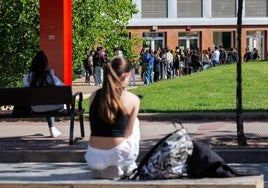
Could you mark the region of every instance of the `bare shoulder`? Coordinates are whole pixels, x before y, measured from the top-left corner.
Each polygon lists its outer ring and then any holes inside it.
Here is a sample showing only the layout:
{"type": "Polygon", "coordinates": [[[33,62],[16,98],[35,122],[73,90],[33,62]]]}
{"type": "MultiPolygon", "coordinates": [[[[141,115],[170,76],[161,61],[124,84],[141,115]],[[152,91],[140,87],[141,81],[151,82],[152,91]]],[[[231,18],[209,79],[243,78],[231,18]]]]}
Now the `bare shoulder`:
{"type": "Polygon", "coordinates": [[[140,100],[139,97],[131,92],[127,91],[124,91],[122,95],[123,100],[131,101],[134,102],[138,102],[139,104],[140,100]]]}

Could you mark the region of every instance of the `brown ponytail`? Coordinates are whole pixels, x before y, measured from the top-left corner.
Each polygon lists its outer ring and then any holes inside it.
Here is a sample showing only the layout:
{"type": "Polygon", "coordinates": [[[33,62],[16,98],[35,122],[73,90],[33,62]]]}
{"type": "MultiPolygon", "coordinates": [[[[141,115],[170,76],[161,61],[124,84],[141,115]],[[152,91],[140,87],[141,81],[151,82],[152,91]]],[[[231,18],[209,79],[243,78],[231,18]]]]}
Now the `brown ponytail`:
{"type": "Polygon", "coordinates": [[[130,71],[131,70],[131,66],[126,59],[122,57],[117,56],[112,58],[110,62],[105,65],[104,70],[104,75],[103,86],[100,93],[100,100],[101,100],[99,108],[99,114],[106,122],[110,123],[114,123],[115,119],[118,115],[125,115],[127,114],[126,110],[121,102],[120,98],[122,93],[124,89],[124,87],[121,82],[121,78],[122,74],[130,71]]]}

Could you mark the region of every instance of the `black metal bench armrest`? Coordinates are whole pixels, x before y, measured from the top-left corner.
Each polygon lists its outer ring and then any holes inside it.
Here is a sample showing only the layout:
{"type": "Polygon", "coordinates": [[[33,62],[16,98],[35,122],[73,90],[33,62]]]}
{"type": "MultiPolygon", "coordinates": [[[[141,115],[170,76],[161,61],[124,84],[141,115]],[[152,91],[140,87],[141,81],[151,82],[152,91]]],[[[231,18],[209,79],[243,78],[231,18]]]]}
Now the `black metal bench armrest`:
{"type": "Polygon", "coordinates": [[[75,92],[77,93],[73,94],[73,104],[72,109],[75,110],[76,109],[76,100],[78,96],[78,108],[77,109],[80,111],[84,110],[82,108],[83,97],[83,93],[81,92],[75,92]]]}

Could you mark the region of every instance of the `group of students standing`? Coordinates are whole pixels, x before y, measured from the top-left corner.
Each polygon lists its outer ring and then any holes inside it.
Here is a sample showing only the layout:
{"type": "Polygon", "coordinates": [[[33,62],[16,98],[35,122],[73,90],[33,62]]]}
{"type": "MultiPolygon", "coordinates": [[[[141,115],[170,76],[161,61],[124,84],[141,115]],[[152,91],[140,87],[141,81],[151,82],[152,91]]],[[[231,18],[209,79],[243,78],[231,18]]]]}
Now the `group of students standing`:
{"type": "Polygon", "coordinates": [[[85,72],[85,82],[90,85],[94,85],[92,82],[91,84],[91,77],[94,76],[94,77],[95,86],[102,86],[103,80],[103,66],[106,62],[107,61],[106,54],[105,50],[101,47],[97,47],[96,50],[87,51],[89,50],[87,49],[85,49],[85,57],[83,60],[83,65],[85,72]]]}
{"type": "Polygon", "coordinates": [[[244,60],[245,62],[252,61],[257,61],[261,59],[261,57],[257,49],[255,48],[254,47],[252,51],[251,51],[247,48],[245,49],[244,60]]]}
{"type": "MultiPolygon", "coordinates": [[[[85,76],[85,82],[89,85],[102,86],[103,82],[104,72],[103,68],[107,63],[107,54],[106,50],[102,47],[97,47],[96,50],[87,51],[89,50],[85,48],[85,57],[83,60],[83,65],[85,76]],[[94,79],[94,84],[92,79],[90,78],[93,77],[94,79]]],[[[135,67],[133,67],[131,71],[131,74],[130,85],[136,85],[135,80],[136,82],[135,75],[135,67]]],[[[113,55],[123,57],[123,53],[120,49],[120,48],[117,47],[113,49],[113,55]]]]}
{"type": "Polygon", "coordinates": [[[142,69],[141,72],[141,76],[144,81],[144,84],[150,84],[157,81],[164,79],[168,79],[180,77],[189,74],[196,72],[199,72],[213,66],[218,66],[227,63],[233,63],[237,61],[237,51],[233,48],[227,53],[222,46],[215,46],[213,50],[210,48],[206,49],[201,52],[198,48],[194,49],[188,49],[182,50],[180,47],[176,47],[175,51],[174,51],[168,47],[163,48],[159,48],[154,51],[151,49],[147,49],[143,48],[140,53],[140,60],[142,69]]]}

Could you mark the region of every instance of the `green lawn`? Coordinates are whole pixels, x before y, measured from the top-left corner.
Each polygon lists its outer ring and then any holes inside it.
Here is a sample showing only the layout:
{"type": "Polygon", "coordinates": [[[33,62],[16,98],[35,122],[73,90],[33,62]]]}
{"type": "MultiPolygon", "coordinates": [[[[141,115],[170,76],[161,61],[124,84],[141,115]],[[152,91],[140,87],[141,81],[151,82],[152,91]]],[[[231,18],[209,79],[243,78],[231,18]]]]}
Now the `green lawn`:
{"type": "MultiPolygon", "coordinates": [[[[163,80],[149,85],[139,86],[135,89],[130,90],[135,94],[144,96],[141,101],[140,113],[164,112],[162,113],[172,112],[234,112],[236,108],[236,64],[231,65],[227,65],[211,68],[205,71],[198,73],[194,73],[183,77],[167,80],[163,80]]],[[[247,63],[242,63],[242,84],[243,90],[242,89],[243,111],[254,112],[268,112],[268,62],[249,62],[247,63]]],[[[83,106],[88,114],[88,100],[84,100],[83,106]]]]}
{"type": "MultiPolygon", "coordinates": [[[[227,65],[211,68],[205,71],[204,71],[179,78],[168,80],[164,80],[150,85],[140,86],[137,88],[131,90],[132,92],[143,96],[141,102],[140,113],[151,112],[200,112],[235,111],[236,107],[236,64],[227,65]]],[[[242,89],[243,111],[268,111],[268,62],[250,62],[248,63],[242,63],[242,83],[243,91],[242,89]]]]}

